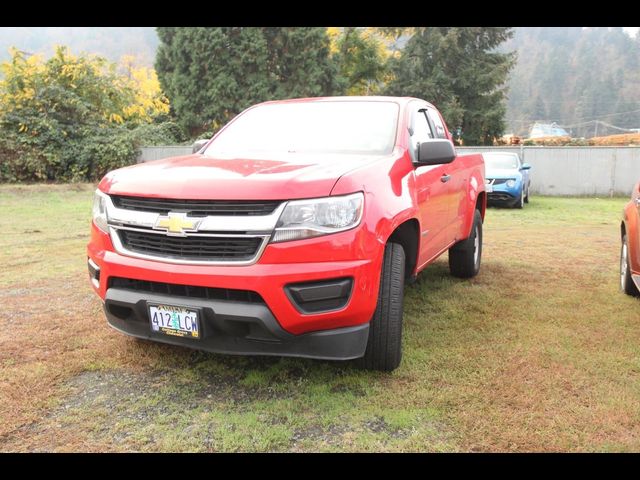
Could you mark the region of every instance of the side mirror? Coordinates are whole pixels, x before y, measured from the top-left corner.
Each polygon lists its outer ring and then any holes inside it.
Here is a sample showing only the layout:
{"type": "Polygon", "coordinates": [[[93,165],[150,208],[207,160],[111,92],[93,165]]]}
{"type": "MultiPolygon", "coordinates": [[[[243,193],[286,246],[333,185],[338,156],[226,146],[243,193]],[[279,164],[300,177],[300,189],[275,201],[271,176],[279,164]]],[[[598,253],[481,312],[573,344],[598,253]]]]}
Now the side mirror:
{"type": "Polygon", "coordinates": [[[455,158],[455,151],[452,142],[446,139],[432,139],[420,143],[418,147],[418,158],[416,163],[419,165],[434,165],[451,163],[455,158]]]}
{"type": "Polygon", "coordinates": [[[200,139],[202,140],[198,140],[193,144],[192,149],[192,153],[196,153],[202,149],[209,141],[209,139],[200,139]]]}
{"type": "Polygon", "coordinates": [[[520,169],[521,170],[527,170],[531,169],[531,165],[530,165],[527,163],[523,163],[520,169]]]}

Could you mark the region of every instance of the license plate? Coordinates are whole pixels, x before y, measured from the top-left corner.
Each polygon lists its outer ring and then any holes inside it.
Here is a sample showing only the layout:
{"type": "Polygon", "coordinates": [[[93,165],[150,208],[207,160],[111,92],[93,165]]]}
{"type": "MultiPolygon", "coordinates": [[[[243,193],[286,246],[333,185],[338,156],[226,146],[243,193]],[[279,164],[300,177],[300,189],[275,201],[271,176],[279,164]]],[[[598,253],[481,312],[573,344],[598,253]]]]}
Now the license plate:
{"type": "Polygon", "coordinates": [[[149,305],[149,315],[152,331],[178,337],[195,338],[200,338],[199,318],[198,311],[187,307],[158,304],[149,305]]]}

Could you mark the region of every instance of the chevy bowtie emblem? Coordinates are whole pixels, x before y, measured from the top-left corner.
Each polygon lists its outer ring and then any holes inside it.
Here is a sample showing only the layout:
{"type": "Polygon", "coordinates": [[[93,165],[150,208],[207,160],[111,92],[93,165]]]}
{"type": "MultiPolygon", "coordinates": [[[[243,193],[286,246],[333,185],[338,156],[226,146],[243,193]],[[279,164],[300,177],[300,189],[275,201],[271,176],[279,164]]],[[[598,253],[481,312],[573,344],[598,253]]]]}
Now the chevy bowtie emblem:
{"type": "Polygon", "coordinates": [[[186,213],[170,212],[168,214],[159,216],[153,228],[159,230],[165,230],[168,235],[183,236],[188,232],[196,232],[201,221],[201,219],[192,219],[188,218],[186,213]]]}

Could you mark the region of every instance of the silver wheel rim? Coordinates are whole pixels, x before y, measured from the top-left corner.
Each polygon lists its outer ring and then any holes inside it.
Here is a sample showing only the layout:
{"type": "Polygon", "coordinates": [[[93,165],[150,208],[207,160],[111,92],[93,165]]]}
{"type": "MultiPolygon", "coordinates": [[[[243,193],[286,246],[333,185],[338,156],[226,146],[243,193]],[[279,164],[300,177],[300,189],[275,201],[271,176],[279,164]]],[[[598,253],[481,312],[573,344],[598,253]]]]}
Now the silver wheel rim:
{"type": "Polygon", "coordinates": [[[521,198],[520,203],[520,204],[523,208],[524,204],[524,190],[522,190],[520,198],[521,198]]]}
{"type": "Polygon", "coordinates": [[[474,249],[474,265],[478,265],[479,255],[479,247],[480,243],[479,236],[479,230],[477,226],[475,228],[474,249]]]}
{"type": "Polygon", "coordinates": [[[621,288],[624,289],[625,287],[625,283],[627,272],[627,247],[626,242],[623,241],[621,252],[620,269],[620,274],[621,288]]]}

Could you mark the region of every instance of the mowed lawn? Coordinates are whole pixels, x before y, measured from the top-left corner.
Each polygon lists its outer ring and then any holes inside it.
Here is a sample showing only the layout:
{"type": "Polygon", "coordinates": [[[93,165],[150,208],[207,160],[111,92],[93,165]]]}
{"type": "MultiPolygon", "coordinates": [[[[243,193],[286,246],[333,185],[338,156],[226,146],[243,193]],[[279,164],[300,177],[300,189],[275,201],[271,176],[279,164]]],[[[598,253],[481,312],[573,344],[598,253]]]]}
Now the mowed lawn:
{"type": "Polygon", "coordinates": [[[424,271],[405,293],[404,359],[400,368],[391,374],[363,372],[348,364],[295,359],[226,356],[137,341],[110,330],[87,279],[85,246],[88,238],[93,186],[89,185],[28,186],[3,185],[0,194],[0,451],[636,451],[640,450],[640,302],[618,292],[619,220],[626,199],[549,198],[533,197],[523,211],[490,208],[486,214],[483,260],[480,276],[467,282],[449,277],[446,255],[424,271]]]}

